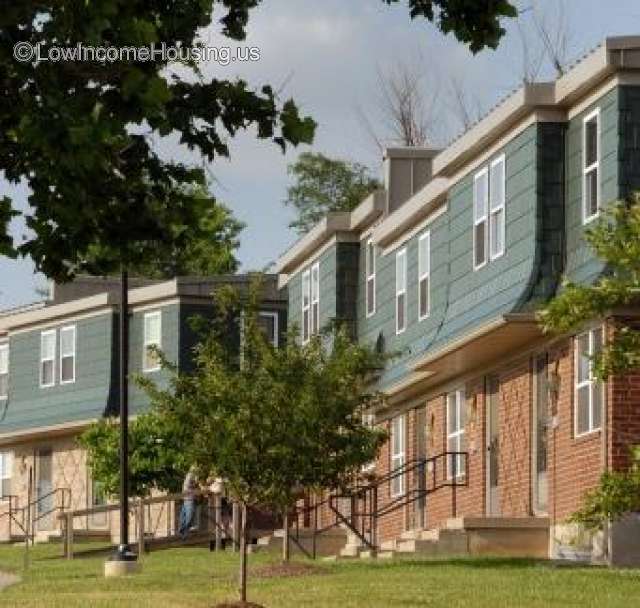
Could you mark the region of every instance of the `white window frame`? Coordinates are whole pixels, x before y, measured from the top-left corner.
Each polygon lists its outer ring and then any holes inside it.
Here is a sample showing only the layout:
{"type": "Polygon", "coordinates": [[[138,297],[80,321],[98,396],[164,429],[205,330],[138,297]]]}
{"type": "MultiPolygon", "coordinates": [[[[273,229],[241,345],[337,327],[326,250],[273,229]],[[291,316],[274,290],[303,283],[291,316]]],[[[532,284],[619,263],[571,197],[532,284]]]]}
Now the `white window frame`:
{"type": "Polygon", "coordinates": [[[430,316],[431,308],[431,283],[430,279],[431,267],[431,231],[427,231],[419,237],[418,244],[418,271],[419,275],[418,282],[418,308],[419,322],[430,316]],[[422,298],[422,284],[426,279],[427,285],[426,296],[427,300],[426,307],[426,313],[422,314],[423,305],[422,298]],[[426,246],[423,244],[426,240],[426,246]]]}
{"type": "MultiPolygon", "coordinates": [[[[460,388],[448,393],[446,397],[446,428],[446,452],[463,452],[462,448],[466,430],[466,393],[464,389],[460,388]],[[454,406],[456,410],[456,416],[457,426],[452,432],[450,429],[450,408],[451,400],[454,400],[454,406]],[[455,443],[455,449],[452,449],[451,442],[455,443]]],[[[464,477],[466,472],[464,458],[463,454],[453,455],[449,454],[447,458],[447,479],[454,479],[454,473],[452,465],[455,458],[455,465],[456,479],[464,477]]]]}
{"type": "Polygon", "coordinates": [[[583,224],[587,224],[599,216],[601,207],[601,131],[600,108],[596,108],[583,119],[582,132],[582,214],[583,224]],[[587,159],[587,124],[594,119],[596,120],[596,138],[597,152],[595,162],[588,166],[586,165],[587,159]],[[593,170],[597,171],[596,190],[596,198],[597,212],[591,215],[587,215],[588,211],[587,190],[587,177],[593,170]]]}
{"type": "Polygon", "coordinates": [[[311,313],[310,318],[311,328],[310,335],[318,334],[320,330],[320,266],[319,262],[315,262],[311,267],[311,313]]]}
{"type": "Polygon", "coordinates": [[[407,326],[407,250],[406,248],[402,248],[397,252],[395,261],[396,265],[396,276],[395,305],[396,335],[402,334],[406,330],[407,326]],[[399,326],[399,322],[400,318],[399,313],[399,302],[400,296],[403,296],[403,319],[404,323],[402,327],[399,326]],[[400,287],[399,262],[402,257],[403,261],[402,284],[400,287]]]}
{"type": "Polygon", "coordinates": [[[302,295],[301,301],[302,313],[301,319],[302,331],[302,344],[306,343],[309,341],[311,333],[310,331],[311,327],[311,272],[309,268],[302,273],[301,289],[302,295]]]}
{"type": "Polygon", "coordinates": [[[4,481],[12,479],[13,459],[13,453],[9,451],[0,451],[0,499],[5,498],[11,493],[5,495],[3,489],[4,481]]]}
{"type": "Polygon", "coordinates": [[[42,331],[40,334],[40,368],[39,372],[40,384],[40,388],[49,388],[55,386],[56,382],[56,362],[57,340],[57,331],[54,329],[42,331]],[[44,355],[43,348],[45,337],[53,336],[53,355],[44,359],[44,355]],[[44,383],[43,372],[43,363],[51,361],[53,366],[51,378],[52,377],[51,382],[47,384],[44,383]]]}
{"type": "Polygon", "coordinates": [[[0,346],[0,353],[6,353],[5,358],[6,363],[6,367],[0,367],[0,376],[6,376],[7,382],[6,380],[7,391],[6,395],[0,394],[0,401],[4,401],[8,399],[9,387],[9,359],[10,355],[8,343],[2,343],[0,346]]]}
{"type": "Polygon", "coordinates": [[[505,155],[503,154],[491,161],[488,182],[489,186],[489,197],[488,210],[489,216],[488,227],[489,257],[490,261],[494,261],[504,255],[506,247],[505,237],[506,233],[506,164],[505,155]],[[502,184],[501,190],[502,194],[501,200],[495,200],[493,190],[491,186],[494,169],[500,165],[502,166],[502,176],[501,180],[502,184]],[[501,220],[497,226],[501,236],[501,250],[493,252],[494,244],[491,238],[492,230],[492,224],[495,218],[501,211],[501,220]]]}
{"type": "Polygon", "coordinates": [[[604,344],[605,334],[604,326],[600,326],[588,330],[576,336],[574,340],[574,366],[575,370],[574,377],[574,438],[583,437],[600,431],[602,427],[602,417],[604,414],[604,383],[598,382],[594,376],[593,371],[593,361],[590,362],[588,378],[582,381],[579,380],[580,353],[580,338],[588,335],[588,356],[590,359],[595,356],[594,340],[595,332],[600,331],[602,338],[602,344],[604,344]],[[588,392],[589,398],[587,430],[581,433],[578,431],[579,399],[579,390],[589,386],[588,392]],[[600,426],[594,426],[594,403],[593,396],[595,390],[601,390],[600,406],[602,410],[600,413],[600,426]]]}
{"type": "Polygon", "coordinates": [[[374,315],[376,311],[376,256],[375,247],[371,238],[366,241],[365,258],[365,283],[366,317],[368,318],[374,315]],[[372,283],[372,287],[369,291],[369,284],[372,283]],[[369,296],[370,290],[371,292],[371,299],[369,296]]]}
{"type": "Polygon", "coordinates": [[[273,319],[274,331],[274,340],[271,342],[273,346],[277,348],[279,345],[279,316],[277,312],[273,311],[259,311],[259,317],[268,318],[273,319]]]}
{"type": "Polygon", "coordinates": [[[77,333],[75,325],[68,325],[60,328],[60,337],[59,360],[59,381],[61,385],[70,384],[75,383],[76,379],[77,341],[77,333]],[[73,357],[73,371],[72,378],[67,380],[63,380],[62,375],[62,360],[66,357],[73,357]],[[62,336],[63,332],[69,332],[73,331],[73,349],[71,353],[63,353],[63,343],[62,336]]]}
{"type": "MultiPolygon", "coordinates": [[[[391,423],[390,468],[390,473],[406,464],[406,416],[403,414],[392,419],[391,423]]],[[[397,497],[402,496],[405,492],[405,478],[404,474],[390,480],[390,493],[391,497],[397,497]]]]}
{"type": "Polygon", "coordinates": [[[161,368],[161,363],[159,359],[154,367],[147,367],[147,348],[154,345],[159,351],[162,347],[162,311],[160,310],[153,311],[144,313],[143,324],[143,341],[142,364],[142,368],[143,372],[148,373],[159,371],[161,368]],[[150,339],[147,335],[147,320],[152,318],[157,317],[159,321],[159,333],[157,341],[150,339]]]}
{"type": "Polygon", "coordinates": [[[478,270],[482,268],[488,263],[489,257],[489,223],[488,219],[489,203],[489,172],[488,167],[485,167],[474,175],[473,186],[473,249],[472,253],[473,257],[473,266],[474,270],[478,270]],[[476,227],[483,223],[485,224],[484,235],[484,260],[478,265],[476,255],[476,227]],[[485,202],[483,214],[477,216],[477,189],[476,184],[481,178],[485,178],[485,202]]]}

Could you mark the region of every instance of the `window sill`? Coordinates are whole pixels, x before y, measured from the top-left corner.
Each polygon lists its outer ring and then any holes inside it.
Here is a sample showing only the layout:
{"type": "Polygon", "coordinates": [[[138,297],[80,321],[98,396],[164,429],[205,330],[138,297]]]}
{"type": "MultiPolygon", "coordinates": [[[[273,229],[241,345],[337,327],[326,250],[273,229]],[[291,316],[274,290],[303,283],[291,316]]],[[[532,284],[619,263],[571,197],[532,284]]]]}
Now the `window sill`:
{"type": "Polygon", "coordinates": [[[574,444],[578,445],[590,442],[601,438],[602,433],[601,429],[597,429],[578,435],[574,435],[573,440],[574,444]]]}

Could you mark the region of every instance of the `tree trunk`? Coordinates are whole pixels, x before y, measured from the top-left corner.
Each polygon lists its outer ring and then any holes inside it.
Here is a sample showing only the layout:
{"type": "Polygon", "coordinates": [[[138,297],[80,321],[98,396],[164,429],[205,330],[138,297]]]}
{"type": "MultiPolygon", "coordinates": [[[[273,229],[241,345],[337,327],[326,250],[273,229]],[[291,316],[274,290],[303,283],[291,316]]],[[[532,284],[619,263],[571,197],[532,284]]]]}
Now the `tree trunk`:
{"type": "Polygon", "coordinates": [[[241,508],[240,553],[240,572],[239,589],[240,601],[243,603],[247,601],[247,538],[246,532],[247,522],[247,508],[245,503],[241,503],[241,508]]]}
{"type": "Polygon", "coordinates": [[[288,510],[284,512],[283,521],[283,531],[282,558],[283,562],[289,562],[290,558],[290,541],[289,532],[290,526],[289,515],[288,510]]]}

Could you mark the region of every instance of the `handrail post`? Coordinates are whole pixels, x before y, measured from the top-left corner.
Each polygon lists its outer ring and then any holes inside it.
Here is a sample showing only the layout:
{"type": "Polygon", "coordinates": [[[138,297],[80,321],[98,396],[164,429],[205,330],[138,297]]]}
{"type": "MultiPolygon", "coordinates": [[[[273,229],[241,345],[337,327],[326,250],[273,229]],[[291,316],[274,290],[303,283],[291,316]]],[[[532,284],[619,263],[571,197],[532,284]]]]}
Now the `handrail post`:
{"type": "Polygon", "coordinates": [[[73,513],[68,511],[65,515],[65,519],[66,523],[65,525],[66,549],[66,556],[68,560],[73,560],[73,544],[74,540],[73,525],[73,513]]]}
{"type": "Polygon", "coordinates": [[[316,539],[318,524],[318,504],[317,497],[314,497],[313,529],[312,544],[312,551],[314,561],[317,557],[317,550],[316,539]]]}
{"type": "Polygon", "coordinates": [[[378,516],[377,518],[378,510],[378,487],[376,484],[373,488],[373,492],[371,510],[372,514],[371,521],[372,531],[371,529],[372,549],[372,556],[377,557],[378,540],[377,538],[378,516]]]}

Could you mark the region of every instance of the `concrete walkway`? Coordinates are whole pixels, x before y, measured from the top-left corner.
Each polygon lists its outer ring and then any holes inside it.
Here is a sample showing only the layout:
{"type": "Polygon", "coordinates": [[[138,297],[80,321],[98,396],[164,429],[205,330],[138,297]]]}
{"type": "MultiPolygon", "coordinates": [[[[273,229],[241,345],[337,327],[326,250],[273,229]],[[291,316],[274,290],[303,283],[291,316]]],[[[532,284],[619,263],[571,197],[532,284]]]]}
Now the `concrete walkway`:
{"type": "Polygon", "coordinates": [[[20,580],[18,576],[12,574],[8,574],[0,571],[0,591],[8,586],[16,583],[20,580]]]}

